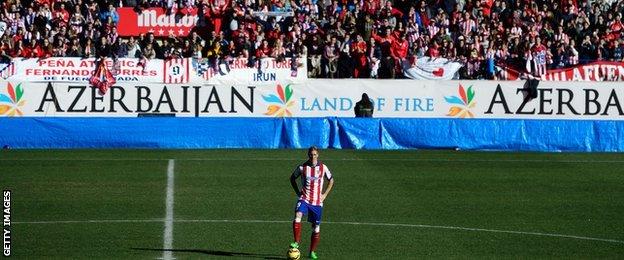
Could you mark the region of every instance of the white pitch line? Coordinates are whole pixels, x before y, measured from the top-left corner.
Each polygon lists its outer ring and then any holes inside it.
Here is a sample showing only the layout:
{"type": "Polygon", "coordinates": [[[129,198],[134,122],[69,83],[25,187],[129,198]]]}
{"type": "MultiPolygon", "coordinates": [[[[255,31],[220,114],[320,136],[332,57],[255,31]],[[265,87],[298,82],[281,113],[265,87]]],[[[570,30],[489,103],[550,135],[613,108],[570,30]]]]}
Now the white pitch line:
{"type": "Polygon", "coordinates": [[[174,160],[170,159],[168,162],[167,173],[166,201],[166,211],[164,231],[163,238],[163,259],[168,260],[173,259],[173,251],[169,250],[173,248],[173,230],[174,216],[173,212],[174,206],[174,160]]]}
{"type": "MultiPolygon", "coordinates": [[[[448,229],[468,231],[486,232],[515,234],[528,235],[543,236],[554,237],[567,238],[598,241],[624,244],[624,241],[612,239],[608,239],[588,237],[571,235],[558,234],[535,232],[516,231],[508,230],[499,230],[493,229],[473,228],[464,227],[446,226],[433,225],[411,224],[400,224],[378,223],[370,223],[348,222],[340,222],[340,224],[357,225],[380,226],[389,226],[406,227],[427,228],[448,229]]],[[[336,222],[324,222],[327,223],[338,223],[336,222]]]]}
{"type": "MultiPolygon", "coordinates": [[[[524,235],[540,236],[564,238],[595,241],[624,244],[624,240],[609,239],[572,235],[550,233],[504,230],[477,228],[450,226],[415,224],[389,223],[350,222],[342,222],[324,221],[323,223],[329,224],[346,225],[376,226],[421,228],[442,229],[457,230],[479,232],[502,233],[524,235]]],[[[162,219],[149,219],[141,220],[138,219],[134,220],[91,220],[45,221],[37,221],[11,222],[14,224],[64,224],[87,223],[126,223],[149,222],[162,222],[162,219]]],[[[292,221],[272,220],[227,220],[223,219],[219,220],[201,219],[189,220],[177,219],[172,222],[185,223],[281,223],[292,223],[292,221]]]]}
{"type": "Polygon", "coordinates": [[[136,219],[132,220],[72,220],[50,221],[31,221],[13,222],[10,223],[14,224],[70,224],[93,223],[141,223],[158,222],[162,222],[165,220],[161,219],[136,219]]]}
{"type": "MultiPolygon", "coordinates": [[[[477,163],[482,162],[515,162],[558,163],[624,163],[624,160],[560,160],[528,159],[466,159],[444,158],[327,158],[323,161],[404,161],[427,162],[473,162],[477,163]]],[[[161,161],[167,159],[143,158],[72,158],[26,158],[14,159],[2,158],[0,161],[161,161]]],[[[291,158],[293,159],[285,158],[179,158],[178,161],[239,161],[243,160],[248,161],[298,161],[301,159],[291,158]]]]}

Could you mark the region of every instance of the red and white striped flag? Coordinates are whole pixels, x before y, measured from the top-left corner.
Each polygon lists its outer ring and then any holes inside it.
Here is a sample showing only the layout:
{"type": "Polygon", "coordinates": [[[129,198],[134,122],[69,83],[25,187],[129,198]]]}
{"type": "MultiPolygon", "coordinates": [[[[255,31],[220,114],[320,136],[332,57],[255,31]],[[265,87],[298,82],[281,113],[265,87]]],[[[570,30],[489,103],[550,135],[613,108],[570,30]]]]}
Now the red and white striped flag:
{"type": "Polygon", "coordinates": [[[165,83],[172,84],[170,83],[176,84],[185,83],[189,82],[189,67],[190,65],[189,58],[182,58],[178,59],[173,59],[165,60],[163,67],[163,76],[164,74],[163,82],[165,83]]]}
{"type": "Polygon", "coordinates": [[[104,95],[110,87],[116,83],[116,80],[112,74],[107,68],[105,64],[105,59],[102,59],[97,66],[96,71],[89,81],[91,85],[99,89],[101,95],[104,95]]]}
{"type": "Polygon", "coordinates": [[[0,77],[4,78],[2,79],[7,79],[15,74],[15,63],[13,62],[6,64],[0,64],[0,77]]]}

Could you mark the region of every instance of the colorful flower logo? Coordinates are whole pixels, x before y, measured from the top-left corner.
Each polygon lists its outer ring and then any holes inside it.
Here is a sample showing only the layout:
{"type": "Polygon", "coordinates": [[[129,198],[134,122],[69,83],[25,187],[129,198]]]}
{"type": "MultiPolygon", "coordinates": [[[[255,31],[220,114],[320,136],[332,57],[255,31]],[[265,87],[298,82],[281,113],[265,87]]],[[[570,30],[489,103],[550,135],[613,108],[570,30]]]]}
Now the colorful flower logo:
{"type": "Polygon", "coordinates": [[[279,83],[276,88],[277,96],[273,94],[266,96],[263,95],[262,97],[266,102],[271,103],[275,103],[268,106],[267,111],[265,115],[280,117],[288,116],[289,117],[293,115],[288,109],[294,105],[294,100],[291,100],[293,92],[289,83],[284,89],[279,83]]]}
{"type": "Polygon", "coordinates": [[[460,97],[454,96],[444,96],[447,103],[461,105],[459,106],[451,106],[447,115],[448,116],[463,118],[473,118],[474,114],[469,110],[474,107],[476,103],[473,99],[475,95],[474,91],[472,89],[472,85],[469,87],[467,93],[464,88],[460,83],[458,91],[460,97]]]}
{"type": "Polygon", "coordinates": [[[12,117],[16,115],[22,116],[23,114],[20,108],[24,106],[26,100],[22,100],[23,92],[23,88],[21,87],[21,83],[16,86],[15,90],[11,83],[7,83],[7,88],[8,96],[5,94],[0,94],[0,115],[4,115],[12,117]]]}

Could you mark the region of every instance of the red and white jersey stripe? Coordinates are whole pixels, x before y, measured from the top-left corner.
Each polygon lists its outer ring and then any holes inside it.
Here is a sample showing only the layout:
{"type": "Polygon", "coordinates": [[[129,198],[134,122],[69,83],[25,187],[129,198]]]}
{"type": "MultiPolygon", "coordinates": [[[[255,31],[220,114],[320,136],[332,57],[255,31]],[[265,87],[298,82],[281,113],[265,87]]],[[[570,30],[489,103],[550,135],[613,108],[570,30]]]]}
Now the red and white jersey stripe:
{"type": "Polygon", "coordinates": [[[469,35],[472,31],[476,31],[476,23],[474,20],[470,19],[460,22],[460,32],[464,35],[469,35]]]}
{"type": "Polygon", "coordinates": [[[440,31],[440,28],[433,24],[431,24],[427,27],[429,32],[430,37],[434,38],[433,37],[440,31]]]}
{"type": "Polygon", "coordinates": [[[522,32],[522,28],[518,26],[515,26],[511,28],[510,33],[512,35],[518,36],[522,36],[523,30],[522,32]]]}
{"type": "Polygon", "coordinates": [[[322,206],[321,197],[324,181],[325,179],[330,180],[332,179],[332,175],[328,167],[322,163],[319,162],[315,167],[307,162],[297,167],[293,173],[293,177],[297,178],[301,176],[302,184],[300,200],[302,200],[311,205],[318,206],[322,206]]]}
{"type": "Polygon", "coordinates": [[[579,63],[579,59],[578,52],[576,50],[569,52],[571,53],[569,57],[568,61],[570,65],[576,65],[579,63]]]}

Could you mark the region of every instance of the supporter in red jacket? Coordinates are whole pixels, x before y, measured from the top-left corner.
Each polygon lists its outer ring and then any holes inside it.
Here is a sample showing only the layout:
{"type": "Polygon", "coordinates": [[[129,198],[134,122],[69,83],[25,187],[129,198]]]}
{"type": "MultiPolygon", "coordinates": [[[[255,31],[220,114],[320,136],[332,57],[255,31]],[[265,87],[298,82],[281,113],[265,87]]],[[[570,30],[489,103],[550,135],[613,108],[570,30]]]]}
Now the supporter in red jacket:
{"type": "Polygon", "coordinates": [[[270,57],[272,51],[267,40],[263,40],[261,46],[259,46],[256,50],[256,55],[255,55],[258,59],[270,57]]]}
{"type": "Polygon", "coordinates": [[[352,50],[352,56],[355,63],[353,77],[355,78],[368,77],[367,73],[368,69],[367,58],[366,54],[367,50],[367,44],[361,35],[356,35],[356,41],[352,43],[351,52],[352,50]]]}
{"type": "Polygon", "coordinates": [[[391,43],[391,56],[397,59],[402,60],[406,58],[408,53],[408,43],[404,34],[402,34],[396,33],[394,38],[396,39],[391,43]]]}

